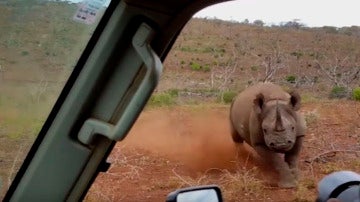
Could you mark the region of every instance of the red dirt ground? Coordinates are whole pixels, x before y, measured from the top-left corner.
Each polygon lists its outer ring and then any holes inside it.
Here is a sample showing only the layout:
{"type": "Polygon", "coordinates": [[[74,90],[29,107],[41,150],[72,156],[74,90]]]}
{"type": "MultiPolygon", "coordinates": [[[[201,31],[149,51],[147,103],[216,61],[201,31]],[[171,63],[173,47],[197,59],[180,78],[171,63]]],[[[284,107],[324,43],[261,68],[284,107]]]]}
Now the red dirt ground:
{"type": "Polygon", "coordinates": [[[87,195],[85,201],[165,201],[166,195],[175,189],[191,185],[210,184],[217,184],[223,189],[225,201],[314,201],[316,197],[316,184],[324,175],[337,170],[349,169],[358,172],[360,171],[360,162],[356,155],[360,149],[360,103],[349,101],[318,101],[320,102],[305,103],[302,109],[308,122],[308,129],[299,165],[301,170],[301,175],[298,189],[280,189],[269,186],[269,182],[275,178],[274,173],[263,165],[248,147],[240,146],[238,151],[230,138],[228,119],[228,106],[214,105],[210,106],[176,107],[152,109],[147,109],[141,115],[128,136],[123,142],[118,143],[108,160],[112,165],[107,173],[100,174],[87,195]]]}

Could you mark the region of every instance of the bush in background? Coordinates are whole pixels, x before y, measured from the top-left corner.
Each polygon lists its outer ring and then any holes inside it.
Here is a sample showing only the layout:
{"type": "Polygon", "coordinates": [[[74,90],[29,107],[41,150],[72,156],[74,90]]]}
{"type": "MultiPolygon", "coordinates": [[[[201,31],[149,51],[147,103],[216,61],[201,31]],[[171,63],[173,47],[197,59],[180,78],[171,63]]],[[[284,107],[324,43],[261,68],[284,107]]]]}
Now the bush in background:
{"type": "Polygon", "coordinates": [[[360,87],[357,87],[353,89],[352,94],[352,98],[357,101],[360,101],[360,87]]]}
{"type": "Polygon", "coordinates": [[[237,93],[233,91],[226,91],[221,93],[220,92],[218,99],[219,102],[222,102],[226,104],[231,103],[236,95],[237,95],[237,93]]]}
{"type": "Polygon", "coordinates": [[[152,95],[149,100],[148,103],[149,106],[157,106],[155,107],[170,106],[176,104],[176,98],[177,98],[179,93],[178,89],[172,89],[165,92],[152,94],[152,95]]]}
{"type": "Polygon", "coordinates": [[[290,83],[294,84],[296,81],[296,76],[292,75],[290,75],[286,77],[285,80],[289,83],[290,83]]]}
{"type": "Polygon", "coordinates": [[[328,97],[333,98],[343,98],[347,97],[348,93],[345,87],[339,86],[334,86],[331,91],[330,94],[330,96],[328,97]]]}
{"type": "Polygon", "coordinates": [[[198,63],[194,62],[190,62],[190,66],[191,70],[196,71],[200,71],[209,72],[211,70],[209,65],[207,63],[206,65],[202,65],[198,63]]]}

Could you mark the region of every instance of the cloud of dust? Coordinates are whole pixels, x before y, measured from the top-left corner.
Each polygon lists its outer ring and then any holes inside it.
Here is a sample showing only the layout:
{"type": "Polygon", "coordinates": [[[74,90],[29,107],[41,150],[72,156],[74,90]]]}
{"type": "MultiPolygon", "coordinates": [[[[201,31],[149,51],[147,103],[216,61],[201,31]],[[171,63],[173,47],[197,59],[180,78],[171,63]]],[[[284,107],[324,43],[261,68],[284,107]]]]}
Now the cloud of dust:
{"type": "Polygon", "coordinates": [[[223,169],[234,170],[241,166],[252,167],[254,164],[253,152],[245,146],[236,146],[231,139],[227,109],[208,109],[203,111],[187,109],[178,108],[174,109],[159,109],[143,112],[128,136],[122,143],[128,147],[132,147],[144,149],[158,155],[164,156],[172,160],[179,161],[192,171],[205,171],[211,169],[223,169]]]}

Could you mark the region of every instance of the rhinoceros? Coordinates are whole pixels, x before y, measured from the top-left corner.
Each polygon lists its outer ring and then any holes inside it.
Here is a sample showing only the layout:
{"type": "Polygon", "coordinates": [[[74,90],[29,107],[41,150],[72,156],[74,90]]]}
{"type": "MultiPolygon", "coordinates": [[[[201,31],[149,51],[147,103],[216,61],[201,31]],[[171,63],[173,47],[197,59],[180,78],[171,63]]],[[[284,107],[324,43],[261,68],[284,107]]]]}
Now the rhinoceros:
{"type": "Polygon", "coordinates": [[[275,168],[279,175],[278,186],[284,188],[291,188],[297,186],[298,174],[298,158],[302,145],[306,129],[305,119],[298,111],[300,107],[301,98],[298,92],[294,91],[289,93],[285,91],[279,86],[272,83],[266,82],[264,83],[259,83],[247,88],[236,96],[233,101],[230,108],[230,120],[232,140],[236,143],[243,143],[244,141],[252,147],[261,157],[275,168]]]}

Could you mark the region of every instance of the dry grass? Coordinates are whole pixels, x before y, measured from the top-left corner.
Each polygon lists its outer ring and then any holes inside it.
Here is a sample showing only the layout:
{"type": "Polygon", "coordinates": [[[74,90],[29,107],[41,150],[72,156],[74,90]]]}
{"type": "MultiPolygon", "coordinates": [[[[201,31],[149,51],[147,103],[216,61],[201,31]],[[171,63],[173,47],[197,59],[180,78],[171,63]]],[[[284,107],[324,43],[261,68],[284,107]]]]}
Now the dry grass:
{"type": "Polygon", "coordinates": [[[300,181],[294,195],[295,195],[295,199],[294,197],[293,202],[310,202],[314,201],[314,198],[316,198],[315,192],[316,186],[314,179],[306,178],[305,178],[301,180],[300,181]]]}
{"type": "Polygon", "coordinates": [[[165,159],[159,158],[155,159],[143,153],[133,149],[127,150],[125,146],[120,147],[115,147],[114,151],[108,160],[112,163],[112,165],[108,172],[104,173],[102,177],[107,179],[111,179],[112,186],[101,187],[102,183],[95,183],[91,188],[84,201],[119,201],[115,193],[125,185],[122,184],[131,181],[139,181],[143,180],[147,181],[145,186],[139,186],[139,193],[141,189],[147,193],[165,190],[169,190],[169,192],[180,188],[192,186],[197,186],[209,184],[217,184],[223,191],[223,196],[226,201],[237,201],[239,196],[247,200],[263,199],[263,192],[266,188],[263,181],[258,178],[259,173],[256,167],[250,168],[252,169],[241,168],[234,172],[224,169],[220,169],[214,168],[197,174],[196,176],[187,174],[182,171],[165,159]],[[167,175],[168,177],[157,177],[145,179],[143,178],[147,178],[147,169],[157,167],[163,167],[161,172],[165,172],[164,167],[168,166],[171,171],[169,174],[163,173],[163,175],[167,175]]]}
{"type": "Polygon", "coordinates": [[[326,162],[328,163],[320,164],[319,169],[321,173],[326,174],[330,174],[330,173],[342,170],[342,166],[338,164],[341,162],[334,163],[336,162],[326,162]]]}
{"type": "MultiPolygon", "coordinates": [[[[116,187],[110,186],[106,189],[102,189],[104,188],[99,184],[94,183],[88,193],[84,199],[84,201],[89,202],[111,202],[116,201],[115,198],[118,194],[116,192],[116,187]]],[[[124,196],[123,198],[125,198],[124,196]]]]}
{"type": "MultiPolygon", "coordinates": [[[[148,172],[155,172],[156,168],[162,168],[171,163],[166,159],[160,157],[155,159],[148,154],[145,154],[145,151],[140,151],[132,148],[128,149],[125,144],[121,146],[115,147],[107,162],[111,162],[111,166],[107,172],[101,174],[101,178],[107,179],[106,184],[98,183],[94,183],[87,194],[84,201],[121,201],[126,195],[126,191],[123,190],[126,185],[128,189],[134,186],[132,183],[130,186],[129,181],[138,185],[134,189],[139,193],[143,192],[148,194],[156,191],[169,190],[174,190],[186,186],[178,177],[174,176],[167,178],[165,181],[163,177],[159,178],[155,177],[151,174],[149,176],[148,172]],[[137,182],[145,181],[146,183],[137,184],[137,182]],[[119,194],[119,188],[122,193],[123,194],[119,194]],[[111,182],[111,186],[109,186],[108,182],[111,182]]],[[[166,175],[168,174],[164,173],[162,174],[166,175]]]]}
{"type": "Polygon", "coordinates": [[[316,109],[314,109],[314,110],[306,112],[304,115],[304,116],[307,126],[311,126],[317,123],[320,117],[320,115],[316,109]]]}
{"type": "Polygon", "coordinates": [[[40,130],[55,100],[57,92],[56,91],[60,92],[60,87],[56,86],[57,87],[52,86],[43,91],[35,100],[31,99],[31,90],[36,88],[36,84],[24,82],[9,82],[1,81],[0,85],[0,136],[1,140],[0,145],[0,176],[3,180],[3,185],[0,191],[0,199],[11,184],[29,149],[40,130]]]}
{"type": "Polygon", "coordinates": [[[148,191],[159,190],[168,189],[175,190],[185,186],[184,182],[177,177],[173,176],[172,176],[165,181],[161,179],[155,179],[151,180],[151,186],[146,188],[148,191]]]}
{"type": "Polygon", "coordinates": [[[263,193],[265,188],[264,181],[258,179],[258,171],[255,166],[254,168],[249,170],[241,169],[234,173],[228,172],[230,171],[225,171],[221,176],[221,185],[223,189],[224,198],[228,201],[238,201],[240,195],[243,200],[252,200],[263,199],[263,193]]]}
{"type": "Polygon", "coordinates": [[[181,176],[173,170],[174,174],[182,183],[182,187],[195,186],[210,184],[217,184],[222,190],[225,201],[238,201],[240,195],[243,200],[252,200],[261,199],[265,196],[262,195],[265,188],[264,181],[258,179],[258,171],[256,167],[250,169],[240,169],[235,172],[231,172],[225,169],[210,169],[196,177],[185,176],[181,176]]]}

